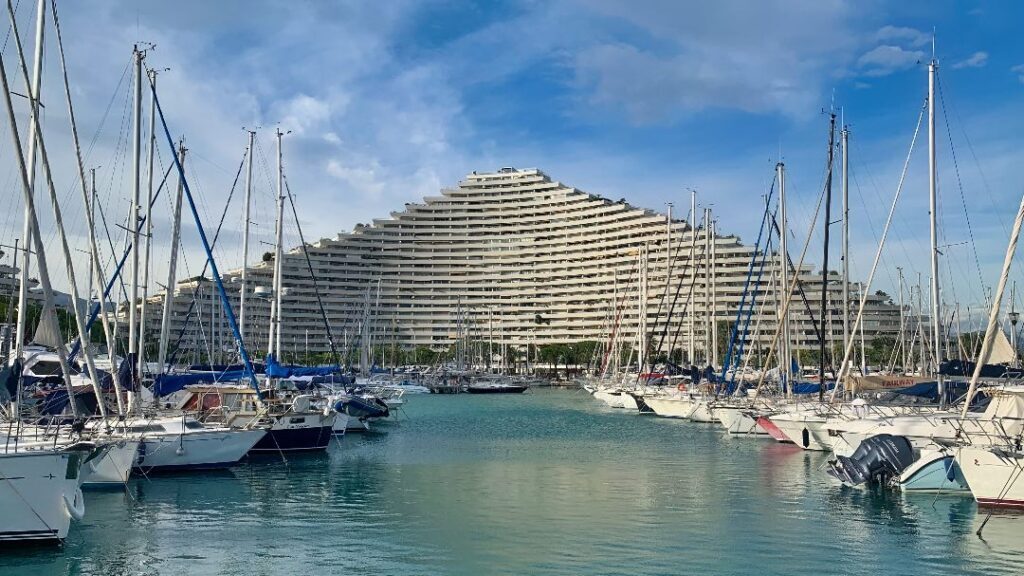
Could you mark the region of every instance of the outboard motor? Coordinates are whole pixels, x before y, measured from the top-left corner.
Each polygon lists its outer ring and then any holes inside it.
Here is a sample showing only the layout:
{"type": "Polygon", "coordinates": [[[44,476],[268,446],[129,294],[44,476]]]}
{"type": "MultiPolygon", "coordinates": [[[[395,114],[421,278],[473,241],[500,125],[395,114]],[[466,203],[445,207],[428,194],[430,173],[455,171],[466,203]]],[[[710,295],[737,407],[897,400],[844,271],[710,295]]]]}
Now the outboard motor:
{"type": "Polygon", "coordinates": [[[851,457],[840,456],[834,461],[830,461],[828,473],[844,483],[856,486],[870,481],[885,484],[890,479],[897,476],[915,460],[912,446],[907,438],[888,434],[881,434],[864,439],[851,457]]]}

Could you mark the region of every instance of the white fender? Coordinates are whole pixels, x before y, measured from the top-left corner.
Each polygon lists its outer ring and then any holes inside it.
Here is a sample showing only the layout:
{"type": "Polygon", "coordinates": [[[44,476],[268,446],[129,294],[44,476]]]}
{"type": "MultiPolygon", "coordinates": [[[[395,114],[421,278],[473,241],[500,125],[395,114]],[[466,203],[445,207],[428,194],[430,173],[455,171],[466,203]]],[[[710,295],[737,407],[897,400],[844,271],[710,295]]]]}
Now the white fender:
{"type": "Polygon", "coordinates": [[[63,496],[65,507],[68,513],[74,520],[78,521],[82,520],[85,514],[85,505],[84,496],[80,488],[76,488],[73,496],[65,492],[63,496]]]}

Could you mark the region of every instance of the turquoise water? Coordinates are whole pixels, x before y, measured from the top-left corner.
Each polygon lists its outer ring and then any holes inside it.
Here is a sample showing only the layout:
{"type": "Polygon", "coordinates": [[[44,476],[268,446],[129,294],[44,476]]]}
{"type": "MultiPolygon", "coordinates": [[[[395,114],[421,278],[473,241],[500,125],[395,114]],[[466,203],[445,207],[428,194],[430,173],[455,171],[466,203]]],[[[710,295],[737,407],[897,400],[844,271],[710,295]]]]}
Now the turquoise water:
{"type": "Polygon", "coordinates": [[[825,456],[759,439],[726,437],[718,427],[637,415],[605,408],[584,393],[538,389],[522,396],[411,396],[400,423],[382,425],[376,433],[348,436],[326,454],[249,462],[226,473],[133,479],[127,492],[87,493],[87,518],[74,525],[64,548],[0,552],[0,575],[127,574],[269,575],[274,574],[753,574],[1018,574],[1024,572],[1024,515],[995,516],[985,529],[985,542],[973,535],[983,518],[970,498],[866,492],[832,485],[820,469],[825,456]]]}

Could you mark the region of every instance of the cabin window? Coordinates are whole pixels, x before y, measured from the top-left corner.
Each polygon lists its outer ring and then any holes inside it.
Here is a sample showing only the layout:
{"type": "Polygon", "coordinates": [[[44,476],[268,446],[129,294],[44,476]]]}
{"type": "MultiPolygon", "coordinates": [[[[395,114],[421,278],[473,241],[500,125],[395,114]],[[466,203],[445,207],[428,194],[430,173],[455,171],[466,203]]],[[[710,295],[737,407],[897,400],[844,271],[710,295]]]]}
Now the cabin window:
{"type": "Polygon", "coordinates": [[[62,373],[62,370],[59,362],[53,361],[39,361],[31,366],[30,371],[35,374],[41,376],[52,375],[58,375],[62,373]]]}
{"type": "Polygon", "coordinates": [[[305,422],[307,418],[303,417],[292,417],[289,419],[289,423],[294,424],[300,424],[305,422]]]}
{"type": "Polygon", "coordinates": [[[156,432],[163,432],[166,430],[162,425],[155,424],[151,425],[142,425],[132,426],[128,428],[129,432],[137,433],[156,432]]]}
{"type": "Polygon", "coordinates": [[[184,428],[194,430],[199,429],[203,429],[206,427],[201,423],[194,420],[187,420],[184,424],[184,428]]]}

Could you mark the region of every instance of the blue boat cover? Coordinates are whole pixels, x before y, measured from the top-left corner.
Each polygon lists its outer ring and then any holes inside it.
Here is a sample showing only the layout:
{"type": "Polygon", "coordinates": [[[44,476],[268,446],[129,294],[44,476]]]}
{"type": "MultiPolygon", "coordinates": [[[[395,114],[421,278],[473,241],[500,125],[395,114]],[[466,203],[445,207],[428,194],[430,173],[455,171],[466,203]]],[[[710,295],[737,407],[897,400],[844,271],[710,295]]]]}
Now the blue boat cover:
{"type": "Polygon", "coordinates": [[[152,389],[154,396],[159,397],[165,396],[181,390],[189,385],[208,384],[239,381],[248,378],[246,371],[226,371],[224,372],[211,372],[176,374],[161,374],[156,377],[152,389]]]}
{"type": "MultiPolygon", "coordinates": [[[[941,375],[952,376],[971,377],[977,363],[967,361],[953,360],[941,363],[940,370],[941,375]]],[[[985,378],[1000,378],[1015,375],[1007,373],[1012,372],[1019,377],[1021,371],[1002,364],[986,364],[982,366],[980,377],[985,378]]]]}
{"type": "Polygon", "coordinates": [[[266,373],[268,377],[277,378],[306,377],[327,376],[335,374],[340,374],[342,370],[339,366],[335,365],[316,367],[309,367],[293,365],[283,365],[278,363],[272,353],[266,357],[266,373]]]}

